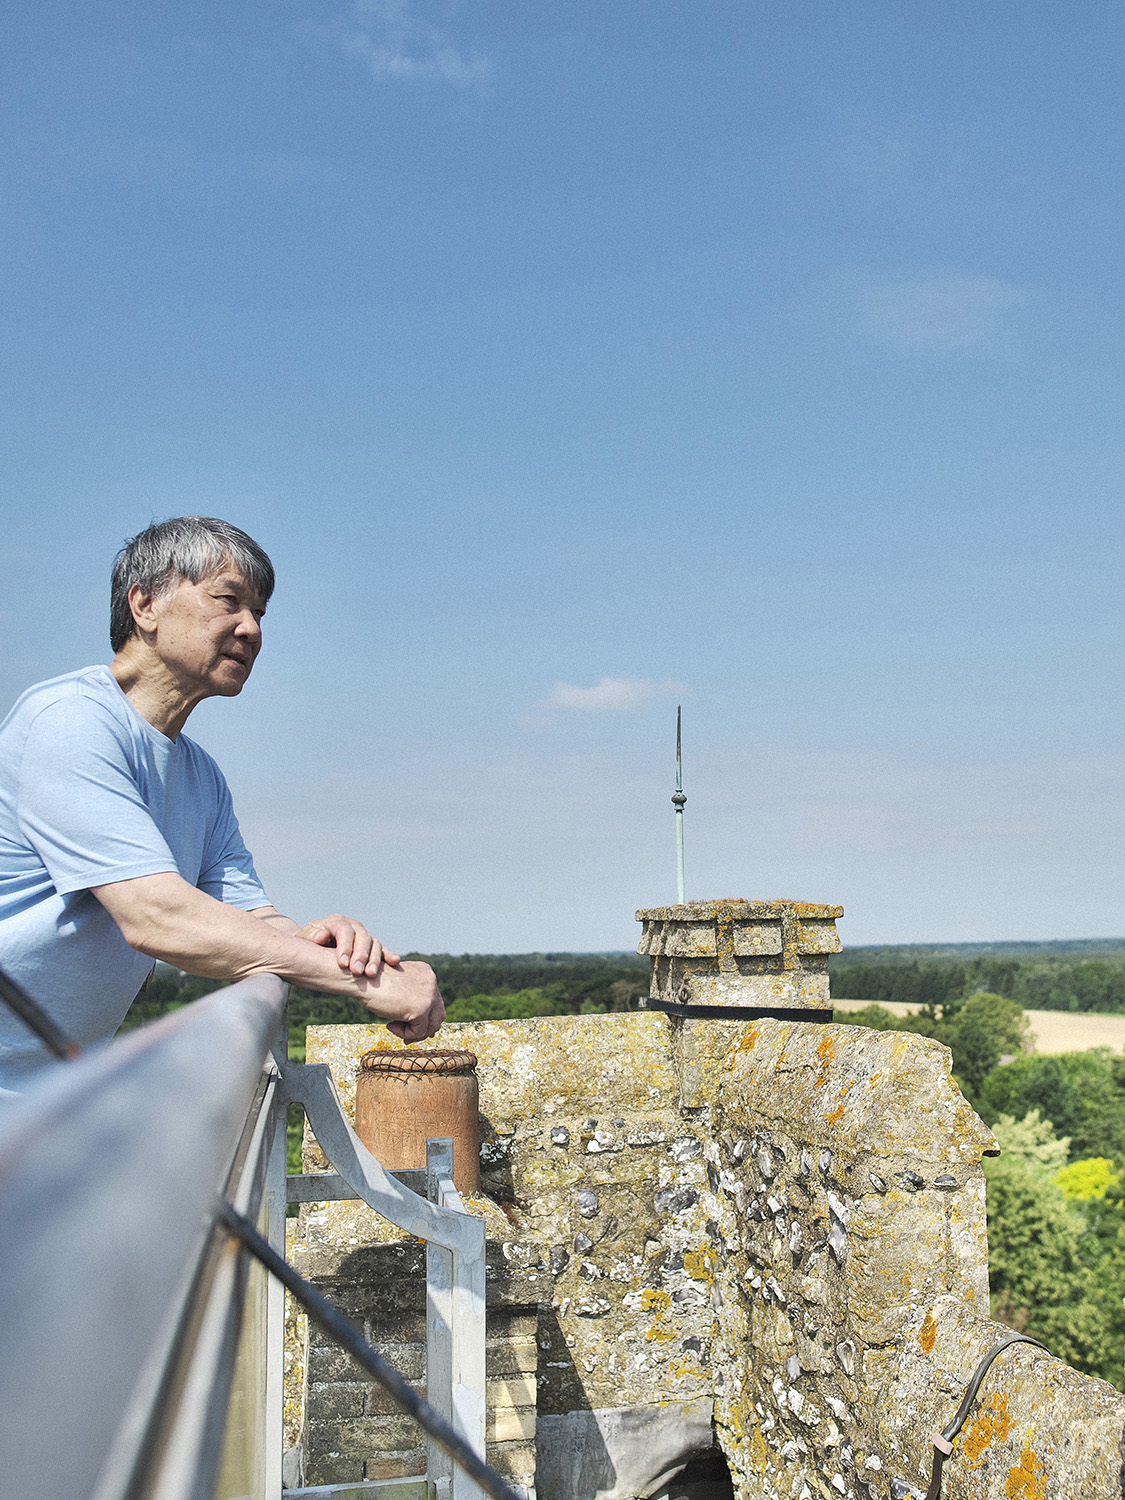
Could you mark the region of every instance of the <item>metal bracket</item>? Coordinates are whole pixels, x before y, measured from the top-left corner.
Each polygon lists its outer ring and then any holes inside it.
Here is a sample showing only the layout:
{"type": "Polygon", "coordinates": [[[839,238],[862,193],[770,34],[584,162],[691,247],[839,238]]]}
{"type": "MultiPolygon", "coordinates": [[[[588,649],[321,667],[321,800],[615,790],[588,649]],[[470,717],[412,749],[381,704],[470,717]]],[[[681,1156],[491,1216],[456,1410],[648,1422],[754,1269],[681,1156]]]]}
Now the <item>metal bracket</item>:
{"type": "MultiPolygon", "coordinates": [[[[451,1139],[429,1141],[426,1171],[410,1174],[420,1180],[420,1193],[383,1167],[361,1142],[345,1116],[327,1065],[285,1063],[282,1068],[282,1098],[303,1105],[312,1131],[335,1173],[311,1174],[290,1180],[296,1192],[315,1194],[358,1198],[400,1229],[426,1241],[427,1288],[427,1390],[430,1403],[476,1453],[485,1453],[485,1226],[483,1218],[466,1213],[453,1182],[453,1149],[451,1139]]],[[[437,1500],[482,1500],[482,1487],[472,1475],[452,1463],[440,1444],[429,1444],[427,1492],[437,1500]]]]}
{"type": "MultiPolygon", "coordinates": [[[[354,1188],[336,1171],[316,1173],[286,1175],[287,1201],[291,1203],[304,1203],[349,1200],[355,1200],[358,1196],[354,1188]]],[[[424,1169],[401,1169],[387,1172],[390,1176],[416,1194],[424,1195],[426,1188],[426,1174],[424,1169]]]]}
{"type": "Polygon", "coordinates": [[[338,1175],[352,1191],[333,1190],[341,1197],[358,1198],[403,1231],[468,1257],[484,1256],[484,1221],[454,1208],[444,1208],[428,1200],[383,1167],[359,1139],[343,1111],[329,1068],[323,1064],[285,1063],[280,1077],[284,1103],[301,1103],[317,1141],[338,1175]]]}

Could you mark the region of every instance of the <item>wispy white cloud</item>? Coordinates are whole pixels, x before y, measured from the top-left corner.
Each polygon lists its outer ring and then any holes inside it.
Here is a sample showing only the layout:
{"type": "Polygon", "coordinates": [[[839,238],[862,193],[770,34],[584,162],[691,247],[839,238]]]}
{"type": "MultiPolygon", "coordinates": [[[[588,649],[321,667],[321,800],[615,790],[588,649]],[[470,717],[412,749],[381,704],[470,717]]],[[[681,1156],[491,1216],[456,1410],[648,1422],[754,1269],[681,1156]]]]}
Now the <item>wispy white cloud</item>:
{"type": "Polygon", "coordinates": [[[460,47],[450,33],[421,16],[408,0],[354,0],[349,19],[340,27],[340,37],[347,49],[365,62],[375,78],[405,84],[436,83],[458,88],[482,87],[493,74],[491,61],[479,51],[460,47]]]}
{"type": "Polygon", "coordinates": [[[1022,300],[1024,294],[1018,287],[993,277],[949,274],[922,280],[891,281],[868,287],[862,298],[865,324],[884,340],[899,347],[940,352],[953,352],[987,343],[997,334],[1003,314],[1022,300]]]}
{"type": "Polygon", "coordinates": [[[594,686],[584,687],[556,681],[544,705],[549,710],[563,710],[587,713],[632,713],[657,700],[674,695],[682,689],[679,684],[667,679],[662,679],[602,676],[594,686]]]}

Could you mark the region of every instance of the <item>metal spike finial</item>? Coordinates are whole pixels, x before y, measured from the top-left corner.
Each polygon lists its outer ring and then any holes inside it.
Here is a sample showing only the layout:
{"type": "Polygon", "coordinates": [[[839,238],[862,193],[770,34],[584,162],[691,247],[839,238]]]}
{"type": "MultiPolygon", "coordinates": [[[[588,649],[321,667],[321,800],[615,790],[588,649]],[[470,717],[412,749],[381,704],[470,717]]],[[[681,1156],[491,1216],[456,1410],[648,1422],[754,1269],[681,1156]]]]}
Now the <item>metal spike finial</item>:
{"type": "Polygon", "coordinates": [[[683,808],[687,798],[682,789],[681,726],[681,706],[677,707],[676,762],[676,790],[671,799],[676,809],[677,842],[677,882],[678,904],[685,904],[683,808]]]}

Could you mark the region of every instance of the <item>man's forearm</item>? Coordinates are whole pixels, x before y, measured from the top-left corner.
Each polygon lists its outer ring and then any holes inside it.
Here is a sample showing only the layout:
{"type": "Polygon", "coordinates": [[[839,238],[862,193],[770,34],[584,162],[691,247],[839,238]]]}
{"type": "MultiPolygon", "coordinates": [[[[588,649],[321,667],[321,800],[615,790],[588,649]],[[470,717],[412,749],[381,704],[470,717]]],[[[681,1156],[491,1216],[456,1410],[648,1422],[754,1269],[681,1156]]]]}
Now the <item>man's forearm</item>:
{"type": "Polygon", "coordinates": [[[418,1030],[428,1014],[435,1015],[441,1004],[429,966],[418,964],[395,967],[383,963],[376,976],[356,975],[340,967],[334,952],[304,938],[291,920],[265,908],[254,914],[223,904],[171,873],[108,884],[92,891],[118,924],[127,942],[138,951],[204,977],[231,981],[262,973],[273,973],[292,983],[354,998],[368,1010],[407,1027],[407,1041],[432,1032],[418,1030]]]}
{"type": "Polygon", "coordinates": [[[256,908],[249,914],[258,919],[267,922],[274,931],[296,936],[300,933],[300,927],[293,919],[279,912],[274,907],[256,908]]]}

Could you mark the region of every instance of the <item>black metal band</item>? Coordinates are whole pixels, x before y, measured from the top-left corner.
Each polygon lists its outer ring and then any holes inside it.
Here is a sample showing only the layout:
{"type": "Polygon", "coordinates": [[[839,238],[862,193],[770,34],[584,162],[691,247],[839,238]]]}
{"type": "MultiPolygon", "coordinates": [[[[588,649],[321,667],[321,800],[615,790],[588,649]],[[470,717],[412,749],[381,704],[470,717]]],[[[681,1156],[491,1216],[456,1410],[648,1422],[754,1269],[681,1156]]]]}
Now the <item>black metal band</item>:
{"type": "Polygon", "coordinates": [[[680,1003],[653,998],[648,998],[645,1003],[645,1009],[656,1010],[681,1018],[743,1020],[769,1019],[823,1023],[831,1023],[833,1019],[832,1008],[765,1007],[714,1005],[680,1003]]]}

